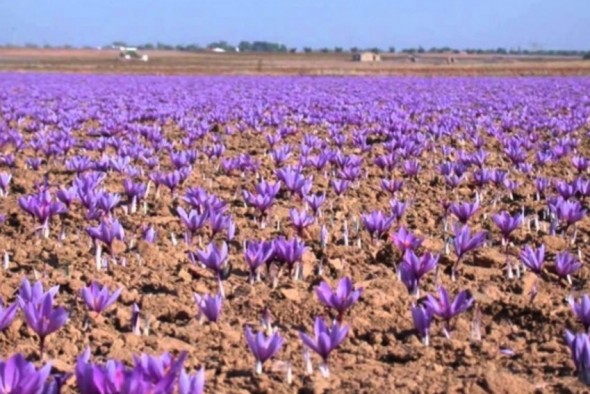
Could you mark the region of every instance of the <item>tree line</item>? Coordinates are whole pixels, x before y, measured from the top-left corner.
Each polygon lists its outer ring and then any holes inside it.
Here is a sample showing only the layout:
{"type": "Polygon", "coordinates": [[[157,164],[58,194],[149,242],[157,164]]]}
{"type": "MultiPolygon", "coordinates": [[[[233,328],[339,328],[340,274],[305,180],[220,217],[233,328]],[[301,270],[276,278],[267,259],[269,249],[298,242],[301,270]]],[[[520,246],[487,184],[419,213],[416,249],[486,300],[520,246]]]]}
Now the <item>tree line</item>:
{"type": "MultiPolygon", "coordinates": [[[[394,53],[399,52],[409,54],[458,53],[479,54],[514,55],[561,56],[581,56],[585,59],[590,60],[590,51],[574,50],[532,49],[512,48],[505,48],[501,47],[488,49],[476,48],[457,49],[446,46],[426,48],[421,46],[413,48],[405,48],[398,51],[393,45],[385,49],[377,47],[370,47],[366,48],[356,47],[345,48],[340,46],[315,48],[307,46],[300,49],[303,53],[357,53],[362,52],[385,53],[394,53]]],[[[105,46],[124,47],[132,46],[144,51],[155,50],[193,52],[200,52],[218,48],[228,52],[246,52],[295,53],[300,50],[294,47],[288,47],[284,44],[266,41],[241,41],[236,45],[220,40],[202,46],[198,44],[178,44],[174,45],[160,42],[131,45],[124,41],[115,41],[105,46]]],[[[9,45],[0,45],[5,48],[15,47],[36,48],[43,48],[74,49],[73,45],[39,45],[32,43],[28,43],[21,46],[9,45]]],[[[87,46],[82,48],[91,48],[87,46]]]]}

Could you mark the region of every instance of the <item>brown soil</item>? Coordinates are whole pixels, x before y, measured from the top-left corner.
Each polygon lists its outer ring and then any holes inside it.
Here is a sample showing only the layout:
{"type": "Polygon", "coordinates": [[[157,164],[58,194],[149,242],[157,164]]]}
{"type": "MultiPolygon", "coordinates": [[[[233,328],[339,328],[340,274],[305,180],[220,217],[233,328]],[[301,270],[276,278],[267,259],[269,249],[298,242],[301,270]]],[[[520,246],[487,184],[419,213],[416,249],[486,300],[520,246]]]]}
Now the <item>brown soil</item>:
{"type": "MultiPolygon", "coordinates": [[[[561,336],[565,327],[578,327],[565,301],[566,295],[586,289],[590,273],[587,264],[576,277],[572,290],[548,271],[533,305],[527,295],[531,281],[506,280],[503,272],[504,258],[497,241],[467,258],[456,284],[441,272],[441,281],[454,292],[466,288],[472,291],[482,312],[482,341],[470,340],[470,323],[473,311],[458,317],[450,340],[444,338],[438,321],[433,327],[430,347],[423,346],[413,330],[410,312],[413,299],[394,275],[393,263],[400,260],[387,241],[374,245],[366,232],[352,233],[352,245],[361,239],[362,248],[331,242],[325,252],[325,272],[323,278],[332,283],[347,274],[358,284],[366,291],[345,321],[353,327],[348,338],[331,358],[331,379],[304,375],[299,329],[311,330],[314,316],[325,313],[312,292],[322,278],[312,273],[319,253],[317,225],[309,233],[308,243],[316,254],[306,255],[305,281],[294,282],[283,276],[275,290],[266,283],[248,284],[240,244],[244,239],[263,239],[294,232],[288,227],[277,232],[273,225],[261,231],[241,203],[240,189],[253,190],[254,177],[224,176],[215,172],[215,164],[201,157],[187,184],[203,187],[227,201],[238,228],[237,243],[230,246],[234,272],[226,284],[227,299],[220,324],[198,325],[192,292],[216,292],[216,282],[208,271],[191,265],[185,253],[189,250],[183,242],[173,247],[168,233],[182,234],[181,224],[171,210],[175,203],[165,189],[158,201],[150,194],[148,216],[139,213],[127,216],[119,209],[117,213],[131,239],[142,224],[151,223],[159,230],[157,245],[141,243],[119,254],[127,259],[128,267],[114,266],[111,273],[95,272],[92,250],[82,229],[86,224],[80,207],[74,207],[63,219],[55,221],[50,240],[41,240],[31,234],[34,224],[17,206],[17,196],[33,192],[33,184],[41,175],[24,168],[24,159],[34,154],[28,151],[19,152],[10,195],[0,202],[3,212],[9,217],[0,234],[0,249],[11,252],[11,269],[2,272],[1,297],[11,301],[24,274],[32,278],[34,269],[39,272],[45,285],[61,285],[58,303],[71,311],[69,324],[50,337],[46,356],[58,371],[72,371],[76,355],[90,345],[95,361],[111,357],[131,362],[133,352],[189,351],[188,368],[205,367],[208,393],[333,393],[450,392],[473,393],[584,392],[584,388],[573,375],[573,366],[561,336]],[[276,359],[266,365],[266,373],[259,377],[253,375],[253,359],[247,348],[243,330],[245,323],[257,327],[262,308],[269,307],[287,343],[276,359]],[[94,279],[113,288],[126,287],[118,303],[84,332],[85,308],[78,295],[81,288],[94,279]],[[151,335],[137,337],[130,332],[129,322],[132,303],[140,304],[143,318],[151,317],[151,335]],[[294,380],[290,387],[285,382],[284,364],[288,361],[293,362],[294,380]],[[62,222],[69,235],[62,244],[55,239],[62,222]],[[514,355],[506,355],[501,349],[510,349],[514,355]]],[[[404,222],[426,238],[425,249],[441,252],[439,201],[445,193],[443,185],[433,183],[437,173],[430,151],[421,158],[423,168],[419,181],[408,181],[400,197],[413,201],[404,222]]],[[[333,206],[337,222],[377,208],[388,212],[389,197],[379,191],[380,169],[366,164],[369,174],[360,185],[349,190],[345,198],[333,206]]],[[[495,208],[490,205],[491,193],[486,194],[486,203],[471,225],[492,231],[494,241],[500,239],[488,216],[501,210],[518,210],[521,205],[541,207],[534,199],[530,179],[513,200],[503,197],[495,208]]],[[[226,137],[227,157],[246,151],[262,163],[260,174],[263,179],[273,179],[274,166],[265,152],[267,142],[238,133],[226,137]]],[[[7,332],[0,336],[0,353],[3,357],[17,351],[36,358],[36,339],[19,316],[7,332]]],[[[271,217],[280,217],[287,227],[287,208],[301,206],[300,201],[280,196],[271,217]]],[[[64,185],[73,178],[58,163],[47,168],[50,182],[64,185]]],[[[588,256],[589,218],[582,221],[577,247],[588,256]]],[[[522,228],[516,232],[515,243],[519,246],[536,237],[545,236],[522,228]]],[[[107,179],[106,188],[114,192],[122,192],[122,176],[113,173],[107,179]]],[[[567,175],[570,167],[563,165],[546,167],[545,176],[567,175]]],[[[551,255],[565,247],[560,239],[545,237],[551,255]]],[[[328,181],[319,174],[314,179],[314,190],[329,190],[328,181]]],[[[166,137],[174,141],[180,136],[177,126],[169,124],[165,128],[166,137]]],[[[455,198],[470,199],[473,191],[466,186],[459,189],[455,198]]],[[[507,166],[500,161],[500,152],[492,152],[488,165],[507,166]]],[[[433,292],[436,286],[432,273],[425,280],[425,291],[433,292]]],[[[369,163],[384,150],[379,146],[364,161],[369,163]]],[[[589,140],[583,139],[582,155],[590,156],[589,140]]],[[[302,134],[285,140],[297,147],[302,134]]],[[[361,154],[348,146],[344,152],[361,154]]],[[[451,260],[443,256],[441,263],[446,266],[451,260]]],[[[326,136],[327,132],[317,129],[318,136],[326,136]]],[[[73,378],[67,392],[74,392],[73,378]]],[[[169,160],[161,153],[163,164],[169,160]]]]}
{"type": "Polygon", "coordinates": [[[0,70],[11,71],[73,72],[82,73],[114,73],[196,75],[369,75],[472,76],[484,75],[495,76],[564,75],[590,75],[590,61],[583,61],[578,57],[560,57],[475,55],[461,54],[429,54],[417,55],[418,60],[415,64],[410,61],[410,54],[383,54],[381,63],[361,63],[351,61],[351,55],[346,53],[303,53],[289,54],[251,53],[190,53],[170,51],[144,51],[140,53],[149,55],[149,62],[119,60],[118,52],[114,50],[46,49],[5,48],[0,50],[0,70]],[[448,57],[454,57],[455,63],[447,64],[448,57]]]}

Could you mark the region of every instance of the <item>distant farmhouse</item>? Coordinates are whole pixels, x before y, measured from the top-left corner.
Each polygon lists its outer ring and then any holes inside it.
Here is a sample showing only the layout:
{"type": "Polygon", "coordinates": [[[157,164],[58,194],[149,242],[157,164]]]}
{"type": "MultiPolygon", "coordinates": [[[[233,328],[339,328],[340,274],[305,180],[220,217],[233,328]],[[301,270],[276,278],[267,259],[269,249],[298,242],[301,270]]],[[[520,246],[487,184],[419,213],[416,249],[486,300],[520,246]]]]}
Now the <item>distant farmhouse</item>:
{"type": "Polygon", "coordinates": [[[380,62],[382,57],[378,54],[371,52],[363,52],[361,53],[357,53],[353,54],[353,61],[368,62],[380,62]]]}

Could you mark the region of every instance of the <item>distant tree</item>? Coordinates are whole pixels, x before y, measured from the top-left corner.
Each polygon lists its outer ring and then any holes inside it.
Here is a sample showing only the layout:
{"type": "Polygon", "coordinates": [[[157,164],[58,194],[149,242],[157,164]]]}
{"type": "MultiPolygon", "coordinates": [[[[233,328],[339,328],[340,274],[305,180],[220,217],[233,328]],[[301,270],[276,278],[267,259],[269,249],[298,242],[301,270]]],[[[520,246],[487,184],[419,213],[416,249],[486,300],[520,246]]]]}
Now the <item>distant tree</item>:
{"type": "Polygon", "coordinates": [[[334,50],[335,53],[341,53],[343,52],[343,48],[341,47],[335,47],[334,50]]]}
{"type": "Polygon", "coordinates": [[[304,47],[303,50],[305,53],[310,53],[312,52],[312,48],[310,47],[304,47]]]}
{"type": "Polygon", "coordinates": [[[157,43],[156,44],[156,48],[159,50],[170,51],[168,50],[173,50],[176,48],[172,45],[167,44],[159,42],[157,43]]]}
{"type": "Polygon", "coordinates": [[[248,52],[252,50],[252,46],[251,46],[250,42],[246,41],[241,41],[238,45],[240,52],[248,52]]]}
{"type": "Polygon", "coordinates": [[[381,52],[380,48],[376,47],[372,48],[370,48],[369,51],[375,54],[377,54],[381,53],[381,52]]]}
{"type": "Polygon", "coordinates": [[[124,41],[113,41],[112,44],[112,46],[119,47],[126,47],[128,46],[126,42],[124,41]]]}
{"type": "Polygon", "coordinates": [[[185,45],[185,50],[191,52],[196,52],[201,50],[201,47],[197,44],[190,44],[186,46],[185,45]]]}
{"type": "Polygon", "coordinates": [[[146,43],[146,44],[140,46],[139,48],[142,50],[151,50],[155,49],[154,45],[150,43],[146,43]]]}
{"type": "Polygon", "coordinates": [[[390,53],[394,53],[396,52],[396,48],[392,46],[391,45],[388,49],[389,54],[390,53]]]}
{"type": "Polygon", "coordinates": [[[295,48],[290,48],[289,51],[291,53],[295,53],[297,52],[297,48],[293,47],[295,48]]]}
{"type": "Polygon", "coordinates": [[[46,49],[51,49],[52,47],[51,45],[46,43],[46,44],[43,45],[43,48],[46,49]]]}
{"type": "Polygon", "coordinates": [[[330,49],[328,48],[321,48],[320,51],[322,53],[329,53],[330,51],[330,49]]]}
{"type": "Polygon", "coordinates": [[[417,50],[417,53],[425,53],[425,49],[421,46],[419,46],[417,50]]]}
{"type": "Polygon", "coordinates": [[[360,52],[360,49],[357,47],[351,47],[350,50],[351,53],[356,53],[360,52]]]}
{"type": "Polygon", "coordinates": [[[25,48],[34,49],[38,48],[38,45],[34,43],[26,43],[25,46],[25,48]]]}
{"type": "Polygon", "coordinates": [[[286,46],[282,44],[264,41],[255,41],[251,43],[251,50],[255,52],[287,52],[287,48],[286,46]]]}
{"type": "Polygon", "coordinates": [[[590,52],[586,52],[583,56],[583,60],[590,60],[590,52]]]}
{"type": "Polygon", "coordinates": [[[507,54],[507,50],[504,48],[499,47],[499,48],[496,49],[496,53],[499,54],[507,54]]]}

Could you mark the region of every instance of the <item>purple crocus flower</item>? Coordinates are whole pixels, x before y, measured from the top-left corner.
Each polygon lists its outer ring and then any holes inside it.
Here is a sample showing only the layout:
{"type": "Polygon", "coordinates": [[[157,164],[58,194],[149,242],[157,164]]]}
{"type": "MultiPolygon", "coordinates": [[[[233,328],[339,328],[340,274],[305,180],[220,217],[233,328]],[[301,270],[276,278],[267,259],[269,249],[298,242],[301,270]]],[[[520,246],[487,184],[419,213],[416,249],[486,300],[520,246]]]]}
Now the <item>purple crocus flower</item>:
{"type": "Polygon", "coordinates": [[[393,195],[401,190],[403,186],[403,180],[391,179],[393,180],[383,179],[380,181],[380,185],[383,190],[393,195]]]}
{"type": "Polygon", "coordinates": [[[190,167],[184,167],[184,168],[172,171],[168,173],[160,174],[160,183],[167,187],[170,191],[173,196],[177,195],[176,194],[176,190],[188,177],[190,175],[191,169],[190,167]]]}
{"type": "Polygon", "coordinates": [[[275,133],[277,134],[266,134],[265,137],[266,140],[269,144],[272,149],[276,144],[282,140],[282,135],[279,133],[275,133]]]}
{"type": "Polygon", "coordinates": [[[127,378],[123,391],[128,393],[135,392],[145,392],[150,393],[159,392],[168,393],[173,391],[173,387],[184,362],[188,356],[188,352],[184,351],[175,358],[167,352],[157,356],[147,355],[149,354],[133,355],[134,367],[132,372],[127,378]],[[137,387],[136,390],[130,390],[126,387],[133,387],[134,383],[137,387]],[[135,391],[138,389],[143,389],[140,391],[135,391]]]}
{"type": "Polygon", "coordinates": [[[576,170],[580,173],[584,172],[589,168],[590,164],[590,160],[587,158],[580,156],[573,156],[571,160],[572,164],[576,170]]]}
{"type": "Polygon", "coordinates": [[[519,213],[512,216],[506,211],[503,211],[499,213],[492,216],[493,221],[499,229],[502,235],[504,245],[508,241],[511,233],[519,227],[522,223],[523,219],[522,214],[519,213]]]}
{"type": "Polygon", "coordinates": [[[246,249],[244,252],[244,257],[249,268],[250,273],[249,278],[250,283],[253,283],[259,280],[259,268],[270,261],[274,254],[274,246],[273,242],[266,241],[256,242],[251,241],[247,243],[246,249]]]}
{"type": "Polygon", "coordinates": [[[197,158],[197,151],[178,151],[180,152],[170,151],[170,160],[173,165],[176,169],[181,169],[190,165],[194,164],[197,158]]]}
{"type": "Polygon", "coordinates": [[[479,208],[479,203],[478,205],[477,201],[472,203],[467,202],[463,203],[451,203],[450,208],[451,213],[455,215],[461,224],[466,224],[470,218],[474,215],[479,208]]]}
{"type": "Polygon", "coordinates": [[[491,181],[492,176],[490,170],[483,168],[485,169],[479,169],[474,171],[473,174],[473,179],[474,183],[478,188],[480,190],[487,184],[491,181]]]}
{"type": "Polygon", "coordinates": [[[574,364],[575,364],[578,377],[585,385],[590,385],[590,340],[587,333],[580,333],[574,334],[567,329],[565,332],[565,340],[570,350],[574,364]]]}
{"type": "Polygon", "coordinates": [[[421,168],[420,163],[416,160],[405,160],[403,164],[403,171],[405,176],[408,177],[412,178],[417,176],[421,168]]]}
{"type": "Polygon", "coordinates": [[[401,253],[404,253],[408,250],[415,250],[420,247],[423,241],[422,239],[417,237],[412,233],[408,231],[405,227],[401,227],[397,232],[392,235],[392,240],[394,244],[401,253]]]}
{"type": "Polygon", "coordinates": [[[558,276],[563,279],[566,278],[571,285],[571,275],[580,269],[582,265],[573,255],[566,251],[564,251],[557,254],[555,258],[555,270],[558,276]]]}
{"type": "Polygon", "coordinates": [[[51,364],[44,365],[41,369],[37,370],[33,364],[28,362],[23,355],[17,353],[5,360],[0,360],[0,392],[8,394],[34,394],[45,393],[44,388],[52,368],[51,364]]]}
{"type": "Polygon", "coordinates": [[[188,375],[183,367],[180,372],[178,380],[178,394],[203,394],[205,386],[205,369],[203,368],[199,369],[194,375],[188,375]]]}
{"type": "Polygon", "coordinates": [[[412,317],[415,328],[419,334],[425,346],[429,346],[429,332],[430,326],[432,322],[432,312],[428,308],[421,306],[412,307],[412,317]]]}
{"type": "Polygon", "coordinates": [[[393,218],[396,220],[394,221],[399,221],[404,215],[406,211],[409,204],[410,203],[406,202],[400,201],[396,199],[392,199],[391,201],[390,199],[390,206],[393,218]]]}
{"type": "Polygon", "coordinates": [[[277,261],[282,264],[287,264],[290,276],[293,272],[294,267],[295,269],[295,279],[301,279],[302,275],[302,269],[301,264],[303,255],[307,249],[304,242],[297,238],[285,239],[284,237],[280,237],[273,241],[274,252],[274,256],[277,261]]]}
{"type": "Polygon", "coordinates": [[[583,324],[586,331],[590,330],[590,298],[588,294],[584,294],[581,298],[579,302],[575,302],[574,297],[570,298],[570,305],[575,315],[579,321],[583,324]]]}
{"type": "Polygon", "coordinates": [[[235,230],[234,226],[232,231],[231,229],[234,225],[231,216],[222,213],[210,212],[209,215],[209,224],[211,231],[211,238],[215,237],[215,236],[223,231],[227,231],[228,235],[228,239],[232,239],[231,233],[235,230]]]}
{"type": "Polygon", "coordinates": [[[314,217],[308,214],[305,210],[301,211],[297,210],[293,208],[289,212],[289,216],[293,225],[295,228],[299,236],[302,237],[305,229],[314,223],[315,219],[314,217]]]}
{"type": "Polygon", "coordinates": [[[10,182],[12,178],[12,174],[8,173],[0,173],[0,197],[3,197],[7,195],[9,191],[9,188],[10,182]]]}
{"type": "Polygon", "coordinates": [[[539,199],[540,195],[544,195],[546,190],[549,186],[549,181],[547,178],[539,177],[535,179],[535,185],[537,192],[537,199],[539,199]]]}
{"type": "Polygon", "coordinates": [[[111,293],[106,285],[102,287],[96,282],[92,282],[88,287],[84,287],[81,291],[81,295],[89,311],[100,314],[110,306],[116,302],[123,290],[122,287],[111,293]]]}
{"type": "Polygon", "coordinates": [[[198,250],[195,254],[197,258],[203,265],[214,273],[218,278],[222,277],[223,270],[226,264],[228,256],[228,247],[226,243],[222,241],[221,247],[217,247],[215,244],[211,243],[208,245],[204,251],[198,250]]]}
{"type": "Polygon", "coordinates": [[[73,185],[72,187],[66,188],[61,188],[56,192],[56,196],[58,200],[59,200],[69,208],[74,200],[76,200],[77,196],[77,191],[76,189],[73,185]]]}
{"type": "Polygon", "coordinates": [[[243,195],[246,203],[251,206],[255,207],[256,209],[260,211],[262,217],[266,216],[269,209],[273,206],[275,197],[270,195],[264,194],[254,194],[247,191],[243,191],[243,195]]]}
{"type": "Polygon", "coordinates": [[[151,225],[148,225],[143,228],[141,233],[142,239],[151,244],[155,243],[157,238],[157,233],[155,227],[151,225]]]}
{"type": "Polygon", "coordinates": [[[40,167],[42,163],[42,159],[41,158],[33,157],[29,157],[31,158],[27,158],[25,161],[28,167],[34,171],[37,171],[40,167]]]}
{"type": "Polygon", "coordinates": [[[555,182],[555,188],[561,197],[566,200],[570,199],[576,192],[575,186],[574,185],[564,181],[559,181],[555,182]]]}
{"type": "Polygon", "coordinates": [[[28,279],[24,278],[21,283],[19,290],[17,299],[22,309],[26,303],[40,304],[43,299],[44,299],[45,295],[49,295],[53,298],[59,291],[59,285],[55,286],[51,288],[45,293],[42,284],[39,280],[32,286],[28,279]]]}
{"type": "Polygon", "coordinates": [[[121,197],[119,194],[111,193],[107,193],[105,192],[100,195],[96,201],[97,207],[101,209],[105,213],[108,215],[112,215],[113,211],[118,205],[120,203],[121,197]]]}
{"type": "Polygon", "coordinates": [[[194,299],[196,303],[199,310],[199,319],[202,324],[205,318],[210,322],[216,322],[219,320],[223,303],[223,297],[221,294],[213,295],[207,294],[202,296],[194,292],[194,299]]]}
{"type": "Polygon", "coordinates": [[[538,249],[533,249],[530,245],[526,245],[524,250],[521,252],[520,257],[523,264],[533,272],[538,275],[540,275],[542,271],[542,267],[544,262],[545,256],[545,245],[541,245],[538,249]]]}
{"type": "Polygon", "coordinates": [[[51,375],[51,380],[45,384],[43,394],[60,394],[62,391],[66,383],[74,374],[69,372],[67,373],[57,373],[51,375]]]}
{"type": "Polygon", "coordinates": [[[135,213],[137,209],[137,204],[142,200],[143,200],[147,192],[147,185],[144,183],[136,183],[129,179],[125,179],[123,182],[124,192],[127,198],[129,206],[130,213],[135,213]]]}
{"type": "Polygon", "coordinates": [[[590,180],[584,179],[583,177],[579,177],[574,181],[574,185],[576,192],[580,197],[582,201],[589,197],[590,197],[590,180]]]}
{"type": "Polygon", "coordinates": [[[326,195],[327,194],[324,193],[320,194],[315,194],[306,196],[305,199],[306,202],[312,211],[315,217],[320,216],[321,216],[321,207],[324,203],[326,199],[326,195]]]}
{"type": "Polygon", "coordinates": [[[282,347],[284,341],[277,330],[267,337],[263,332],[259,332],[255,335],[249,326],[245,326],[245,335],[249,347],[256,360],[255,369],[256,374],[261,374],[264,363],[276,355],[282,347]]]}
{"type": "Polygon", "coordinates": [[[124,232],[123,228],[118,220],[114,219],[115,220],[104,220],[96,227],[90,227],[86,228],[87,233],[95,242],[99,241],[105,244],[109,248],[109,253],[113,254],[112,244],[115,240],[124,241],[124,232]]]}
{"type": "Polygon", "coordinates": [[[342,322],[345,313],[350,308],[358,301],[364,290],[363,288],[354,288],[352,281],[349,277],[343,277],[338,283],[334,291],[327,282],[322,281],[315,291],[318,298],[324,306],[335,309],[338,315],[337,320],[342,322]]]}
{"type": "Polygon", "coordinates": [[[511,197],[512,200],[514,195],[514,194],[516,191],[521,185],[522,184],[518,182],[510,179],[505,179],[504,184],[504,185],[509,192],[511,197]]]}
{"type": "Polygon", "coordinates": [[[395,216],[387,217],[380,211],[374,211],[367,214],[363,214],[361,218],[363,224],[365,228],[371,235],[375,240],[375,238],[379,239],[384,237],[387,233],[391,227],[395,219],[395,216]]]}
{"type": "Polygon", "coordinates": [[[260,211],[262,218],[266,216],[269,209],[273,206],[275,198],[279,191],[281,186],[281,182],[280,181],[273,184],[266,181],[261,181],[256,187],[256,193],[251,193],[245,190],[242,192],[245,200],[247,204],[254,207],[260,211]]]}
{"type": "Polygon", "coordinates": [[[445,321],[445,334],[448,335],[450,328],[450,320],[454,317],[468,310],[474,304],[474,299],[470,293],[466,290],[460,291],[452,301],[450,299],[447,290],[442,286],[440,286],[438,291],[440,295],[438,299],[429,294],[427,295],[426,306],[431,313],[445,321]]]}
{"type": "Polygon", "coordinates": [[[570,226],[576,223],[581,220],[586,216],[586,212],[578,201],[568,201],[561,199],[559,199],[556,204],[555,213],[559,221],[563,223],[566,229],[570,226]]]}
{"type": "MultiPolygon", "coordinates": [[[[187,213],[182,207],[178,207],[177,212],[183,224],[188,232],[188,235],[193,236],[198,233],[200,229],[204,227],[205,223],[208,218],[208,213],[199,214],[196,210],[191,210],[187,213]]],[[[187,240],[191,240],[188,237],[187,240]]]]}
{"type": "Polygon", "coordinates": [[[400,278],[411,294],[418,295],[419,289],[419,284],[421,279],[424,275],[432,270],[438,265],[439,255],[433,255],[429,253],[426,253],[419,257],[411,250],[407,250],[404,254],[403,261],[399,268],[400,272],[400,278]]]}
{"type": "Polygon", "coordinates": [[[27,325],[38,335],[40,343],[40,354],[42,359],[46,337],[52,333],[60,329],[66,322],[68,318],[68,313],[61,307],[54,309],[53,306],[53,297],[50,293],[46,293],[38,303],[32,302],[21,302],[24,315],[27,325]]]}
{"type": "Polygon", "coordinates": [[[330,353],[334,350],[346,339],[349,329],[349,325],[341,325],[337,322],[333,323],[332,327],[329,327],[321,317],[316,317],[314,325],[314,338],[300,331],[300,338],[305,346],[317,353],[322,359],[322,363],[320,366],[320,371],[324,377],[329,377],[330,371],[329,373],[328,358],[330,353]]]}
{"type": "MultiPolygon", "coordinates": [[[[374,163],[380,168],[385,171],[390,172],[394,170],[397,162],[395,154],[385,154],[387,155],[382,155],[375,158],[374,163]]],[[[381,181],[381,186],[383,190],[389,191],[388,189],[391,185],[389,180],[385,179],[381,181]],[[386,182],[385,184],[382,182],[386,182]]]]}
{"type": "Polygon", "coordinates": [[[18,310],[18,304],[17,301],[5,308],[4,303],[0,296],[0,332],[8,328],[13,321],[15,317],[18,310]]]}
{"type": "Polygon", "coordinates": [[[228,277],[231,271],[231,264],[227,262],[228,256],[228,247],[226,243],[222,242],[220,248],[211,242],[204,251],[200,250],[195,252],[197,253],[189,252],[193,258],[195,257],[207,268],[214,273],[217,279],[221,296],[225,296],[222,281],[228,277]]]}
{"type": "Polygon", "coordinates": [[[298,194],[308,181],[303,175],[299,168],[288,167],[284,167],[276,171],[277,177],[281,180],[285,187],[289,192],[294,194],[298,194]]]}
{"type": "Polygon", "coordinates": [[[155,357],[144,355],[134,357],[134,369],[127,369],[122,362],[108,359],[104,366],[90,363],[90,351],[88,347],[77,359],[75,372],[78,389],[83,393],[97,394],[102,393],[146,393],[150,392],[167,393],[172,392],[174,384],[177,380],[179,373],[188,353],[183,352],[175,359],[166,353],[159,357],[155,357]]]}
{"type": "Polygon", "coordinates": [[[115,256],[115,251],[113,247],[114,240],[124,241],[124,231],[119,221],[115,219],[113,220],[105,219],[100,222],[99,226],[86,228],[86,232],[93,240],[95,248],[95,259],[96,269],[100,270],[102,266],[102,242],[106,245],[111,256],[115,256]]]}
{"type": "Polygon", "coordinates": [[[282,167],[285,163],[287,159],[291,156],[293,148],[289,145],[283,145],[271,151],[270,153],[275,165],[275,167],[282,167]]]}
{"type": "Polygon", "coordinates": [[[337,195],[337,196],[341,196],[349,187],[351,183],[347,180],[337,179],[332,179],[331,181],[331,185],[337,195]]]}
{"type": "Polygon", "coordinates": [[[319,156],[312,156],[308,158],[308,163],[314,168],[318,171],[323,171],[326,166],[330,160],[330,154],[326,152],[322,152],[319,156]]]}
{"type": "Polygon", "coordinates": [[[195,209],[200,213],[209,212],[224,212],[226,203],[214,195],[209,193],[201,188],[192,188],[187,190],[183,199],[188,203],[195,209]]]}
{"type": "Polygon", "coordinates": [[[464,225],[465,226],[454,226],[454,235],[453,244],[457,260],[453,267],[453,277],[458,264],[466,254],[480,247],[484,244],[487,235],[484,231],[472,234],[468,226],[464,225]]]}
{"type": "Polygon", "coordinates": [[[21,208],[36,219],[41,226],[44,237],[48,238],[49,232],[49,224],[51,217],[60,214],[66,213],[68,208],[62,203],[57,201],[53,201],[51,194],[46,190],[33,195],[23,196],[18,199],[18,203],[21,208]]]}

